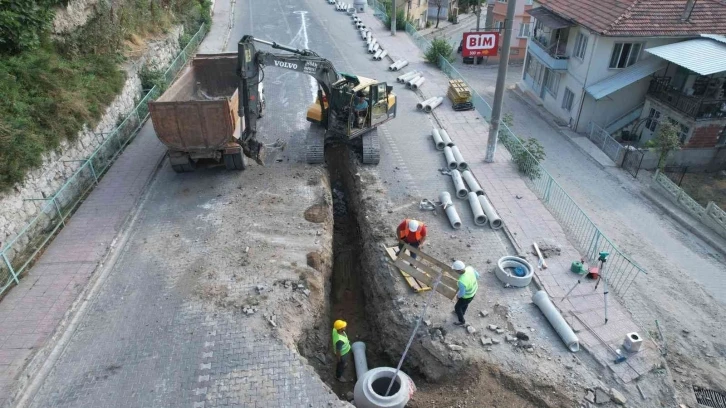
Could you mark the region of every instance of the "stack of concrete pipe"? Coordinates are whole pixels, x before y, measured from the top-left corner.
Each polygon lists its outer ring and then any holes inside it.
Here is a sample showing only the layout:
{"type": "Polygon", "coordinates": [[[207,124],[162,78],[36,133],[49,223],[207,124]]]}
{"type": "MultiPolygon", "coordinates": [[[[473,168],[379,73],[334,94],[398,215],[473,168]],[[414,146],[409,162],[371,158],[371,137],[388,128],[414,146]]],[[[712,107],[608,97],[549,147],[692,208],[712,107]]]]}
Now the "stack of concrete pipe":
{"type": "MultiPolygon", "coordinates": [[[[424,107],[429,106],[435,105],[434,107],[438,106],[441,102],[438,101],[439,97],[433,97],[421,102],[417,102],[417,109],[420,110],[424,110],[428,112],[429,112],[434,108],[429,108],[427,111],[424,107]]],[[[443,102],[443,98],[439,98],[442,100],[443,102]]]]}
{"type": "Polygon", "coordinates": [[[406,60],[398,60],[389,66],[389,70],[393,71],[397,71],[403,68],[408,65],[409,62],[406,60]]]}
{"type": "Polygon", "coordinates": [[[419,74],[406,81],[406,87],[409,88],[413,89],[414,84],[419,82],[420,80],[422,84],[424,79],[423,76],[424,75],[419,74]]]}
{"type": "Polygon", "coordinates": [[[424,112],[429,113],[434,109],[441,105],[443,102],[444,98],[442,97],[438,97],[432,102],[430,102],[424,105],[423,108],[424,112]]]}
{"type": "MultiPolygon", "coordinates": [[[[411,84],[411,89],[415,90],[421,87],[426,79],[422,76],[419,78],[411,84]]],[[[443,98],[442,99],[443,101],[443,98]]]]}
{"type": "Polygon", "coordinates": [[[401,75],[396,78],[397,82],[402,83],[406,83],[409,79],[422,74],[418,71],[412,71],[401,75]]]}
{"type": "Polygon", "coordinates": [[[388,53],[386,50],[380,49],[373,57],[374,60],[379,61],[380,61],[388,55],[388,53]]]}

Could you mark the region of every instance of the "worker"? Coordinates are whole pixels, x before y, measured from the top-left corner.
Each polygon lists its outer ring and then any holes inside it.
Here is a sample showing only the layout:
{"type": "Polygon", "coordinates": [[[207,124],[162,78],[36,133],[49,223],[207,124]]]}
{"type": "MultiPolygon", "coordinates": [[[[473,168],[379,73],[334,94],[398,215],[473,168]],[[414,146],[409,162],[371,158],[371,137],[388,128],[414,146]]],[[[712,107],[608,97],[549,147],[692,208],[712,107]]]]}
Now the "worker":
{"type": "Polygon", "coordinates": [[[458,322],[453,325],[462,326],[466,324],[464,316],[468,307],[468,306],[473,299],[478,289],[478,280],[480,276],[478,272],[471,266],[466,266],[464,262],[457,259],[452,265],[452,269],[459,274],[458,283],[458,290],[456,294],[456,302],[454,311],[458,318],[458,322]]]}
{"type": "Polygon", "coordinates": [[[364,122],[367,115],[369,105],[367,99],[366,101],[365,95],[362,91],[358,91],[356,95],[354,108],[356,115],[356,125],[359,127],[363,127],[364,122]]]}
{"type": "MultiPolygon", "coordinates": [[[[415,248],[420,248],[426,239],[427,231],[426,225],[422,222],[414,219],[404,219],[397,228],[397,235],[399,242],[398,248],[400,253],[405,243],[415,248]]],[[[411,254],[413,259],[416,259],[416,254],[411,254]]]]}
{"type": "Polygon", "coordinates": [[[336,320],[333,325],[332,336],[333,346],[336,356],[336,379],[341,382],[349,382],[347,379],[343,378],[344,371],[347,366],[347,361],[349,358],[351,347],[345,330],[348,324],[343,320],[336,320]]]}

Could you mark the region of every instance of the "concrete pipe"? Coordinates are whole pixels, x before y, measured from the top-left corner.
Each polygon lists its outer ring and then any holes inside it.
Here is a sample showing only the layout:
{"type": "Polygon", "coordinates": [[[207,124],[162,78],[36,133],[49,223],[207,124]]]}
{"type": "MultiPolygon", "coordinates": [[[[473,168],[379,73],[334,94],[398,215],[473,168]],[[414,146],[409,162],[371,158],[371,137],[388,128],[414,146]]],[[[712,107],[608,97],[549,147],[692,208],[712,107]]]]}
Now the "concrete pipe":
{"type": "Polygon", "coordinates": [[[466,199],[469,192],[466,187],[463,180],[460,171],[455,169],[451,170],[451,174],[454,186],[456,191],[456,196],[460,199],[466,199]]]}
{"type": "Polygon", "coordinates": [[[518,287],[527,287],[531,282],[534,271],[533,267],[525,259],[513,256],[505,256],[500,258],[495,269],[495,274],[500,281],[511,286],[518,287]],[[522,268],[524,271],[524,275],[520,276],[509,271],[522,268]]]}
{"type": "Polygon", "coordinates": [[[440,193],[439,199],[441,202],[451,226],[455,229],[460,229],[462,224],[454,205],[451,200],[451,196],[449,192],[444,191],[440,193]]]}
{"type": "Polygon", "coordinates": [[[413,90],[417,89],[421,87],[425,81],[425,78],[422,76],[414,82],[412,83],[411,87],[413,90]]]}
{"type": "Polygon", "coordinates": [[[481,226],[486,224],[488,220],[483,210],[475,192],[469,192],[467,197],[474,217],[474,221],[476,225],[481,226]]]}
{"type": "Polygon", "coordinates": [[[366,52],[370,53],[373,53],[374,48],[375,44],[372,43],[368,45],[368,51],[366,52]]]}
{"type": "Polygon", "coordinates": [[[380,50],[377,50],[373,57],[373,60],[379,60],[380,55],[382,54],[383,50],[379,49],[380,50]]]}
{"type": "Polygon", "coordinates": [[[451,146],[452,151],[457,162],[457,168],[462,171],[467,170],[468,168],[468,163],[466,163],[462,155],[457,146],[453,145],[455,146],[451,146]]]}
{"type": "Polygon", "coordinates": [[[454,144],[445,129],[440,129],[440,134],[442,138],[442,139],[446,145],[447,146],[454,146],[454,144]]]}
{"type": "Polygon", "coordinates": [[[388,69],[392,71],[394,71],[394,68],[399,64],[401,60],[398,60],[390,64],[388,69]]]}
{"type": "Polygon", "coordinates": [[[434,101],[438,98],[437,97],[433,97],[428,99],[417,103],[417,109],[421,110],[422,109],[429,103],[434,101]]]}
{"type": "Polygon", "coordinates": [[[379,55],[378,59],[379,61],[386,57],[388,55],[388,51],[387,50],[383,50],[381,54],[379,55]]]}
{"type": "Polygon", "coordinates": [[[371,44],[375,44],[377,43],[377,39],[372,37],[371,38],[371,44]]]}
{"type": "Polygon", "coordinates": [[[381,49],[381,48],[379,43],[375,43],[373,47],[373,53],[374,53],[381,49]]]}
{"type": "Polygon", "coordinates": [[[360,378],[356,383],[354,390],[354,399],[356,408],[402,408],[406,406],[416,389],[415,385],[409,376],[400,370],[395,379],[389,396],[384,396],[396,372],[396,368],[380,367],[369,370],[362,378],[360,378]]]}
{"type": "Polygon", "coordinates": [[[421,74],[417,71],[412,71],[401,75],[397,77],[397,81],[401,83],[405,83],[410,79],[421,74]]]}
{"type": "Polygon", "coordinates": [[[438,97],[432,102],[427,104],[424,108],[425,113],[430,113],[431,111],[439,106],[443,103],[444,98],[442,97],[438,97]]]}
{"type": "Polygon", "coordinates": [[[474,192],[477,195],[483,195],[484,191],[475,178],[473,174],[468,170],[462,171],[462,177],[466,183],[470,191],[474,192]]]}
{"type": "Polygon", "coordinates": [[[570,351],[575,352],[579,351],[579,340],[571,328],[553,304],[545,291],[541,290],[534,294],[533,301],[539,308],[556,331],[560,337],[567,346],[570,351]]]}
{"type": "Polygon", "coordinates": [[[367,38],[366,41],[366,47],[370,47],[372,44],[372,38],[367,38]]]}
{"type": "Polygon", "coordinates": [[[352,343],[351,347],[353,354],[356,373],[356,378],[360,379],[368,370],[368,366],[365,351],[366,353],[366,348],[365,343],[359,341],[352,343]]]}
{"type": "Polygon", "coordinates": [[[489,221],[490,227],[495,230],[504,227],[501,219],[496,211],[486,196],[487,195],[479,195],[479,200],[482,207],[489,221]]]}
{"type": "Polygon", "coordinates": [[[452,151],[450,147],[446,146],[443,149],[448,169],[450,170],[454,170],[457,168],[457,164],[452,151]]]}
{"type": "Polygon", "coordinates": [[[395,71],[399,70],[403,68],[409,64],[410,63],[406,60],[401,60],[396,66],[394,70],[395,71]]]}
{"type": "Polygon", "coordinates": [[[420,74],[417,75],[411,78],[407,81],[406,82],[406,86],[407,88],[411,88],[414,81],[415,81],[422,77],[420,74]]]}
{"type": "Polygon", "coordinates": [[[438,129],[434,128],[432,130],[432,136],[435,143],[436,150],[443,151],[446,146],[441,137],[439,133],[438,129]]]}

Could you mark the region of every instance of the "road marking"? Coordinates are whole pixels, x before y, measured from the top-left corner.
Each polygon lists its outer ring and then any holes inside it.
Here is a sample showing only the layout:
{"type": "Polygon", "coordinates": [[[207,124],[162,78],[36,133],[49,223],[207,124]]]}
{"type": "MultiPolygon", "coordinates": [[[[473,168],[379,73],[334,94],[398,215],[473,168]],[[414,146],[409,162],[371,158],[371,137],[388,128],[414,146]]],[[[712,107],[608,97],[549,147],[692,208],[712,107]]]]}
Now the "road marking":
{"type": "Polygon", "coordinates": [[[200,370],[207,370],[211,369],[211,363],[204,363],[200,364],[200,370]]]}
{"type": "Polygon", "coordinates": [[[203,376],[199,376],[198,378],[198,382],[204,382],[209,381],[210,377],[210,375],[205,375],[203,376]]]}
{"type": "Polygon", "coordinates": [[[206,352],[202,353],[202,358],[212,358],[213,356],[213,352],[206,352]]]}

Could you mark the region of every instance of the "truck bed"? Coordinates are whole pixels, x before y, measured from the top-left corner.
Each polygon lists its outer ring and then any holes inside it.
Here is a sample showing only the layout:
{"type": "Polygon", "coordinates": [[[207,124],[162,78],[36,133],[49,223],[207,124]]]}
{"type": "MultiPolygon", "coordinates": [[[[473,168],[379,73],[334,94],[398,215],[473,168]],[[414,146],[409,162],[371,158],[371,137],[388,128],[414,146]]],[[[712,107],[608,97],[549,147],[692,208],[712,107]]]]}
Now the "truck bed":
{"type": "Polygon", "coordinates": [[[237,114],[238,107],[237,80],[236,72],[237,53],[196,55],[191,64],[175,82],[155,101],[149,103],[151,118],[157,136],[170,150],[200,154],[204,157],[204,152],[220,151],[230,144],[236,144],[243,122],[237,114]]]}

